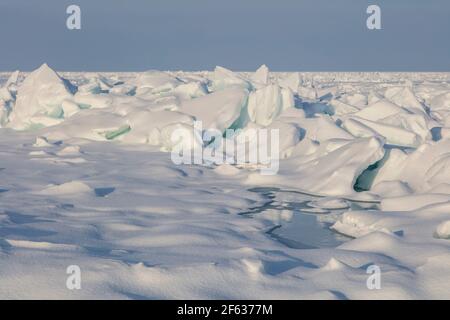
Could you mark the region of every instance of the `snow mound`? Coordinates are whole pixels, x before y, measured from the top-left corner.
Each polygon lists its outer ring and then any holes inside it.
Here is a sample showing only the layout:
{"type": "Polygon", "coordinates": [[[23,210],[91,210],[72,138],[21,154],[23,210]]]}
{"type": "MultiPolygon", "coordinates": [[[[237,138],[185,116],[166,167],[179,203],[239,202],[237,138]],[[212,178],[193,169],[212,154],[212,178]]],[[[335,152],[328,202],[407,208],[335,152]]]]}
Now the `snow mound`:
{"type": "Polygon", "coordinates": [[[450,220],[448,220],[441,223],[437,226],[435,234],[437,238],[444,239],[450,239],[450,220]]]}
{"type": "Polygon", "coordinates": [[[52,185],[45,188],[37,193],[41,195],[52,196],[63,196],[82,195],[88,193],[92,193],[93,189],[86,184],[80,181],[73,181],[65,183],[58,185],[52,185]]]}

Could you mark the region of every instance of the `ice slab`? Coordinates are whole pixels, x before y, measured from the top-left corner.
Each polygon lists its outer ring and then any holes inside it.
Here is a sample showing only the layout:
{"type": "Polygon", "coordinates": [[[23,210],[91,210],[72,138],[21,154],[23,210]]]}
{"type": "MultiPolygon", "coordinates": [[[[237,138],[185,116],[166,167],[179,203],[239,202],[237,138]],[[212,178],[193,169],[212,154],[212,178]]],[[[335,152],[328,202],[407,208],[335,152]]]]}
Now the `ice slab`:
{"type": "Polygon", "coordinates": [[[64,100],[71,99],[72,95],[66,83],[58,74],[44,63],[40,68],[29,74],[19,88],[18,87],[16,102],[10,116],[10,122],[8,126],[18,129],[26,128],[29,124],[29,119],[38,114],[49,115],[56,110],[60,108],[64,100]]]}

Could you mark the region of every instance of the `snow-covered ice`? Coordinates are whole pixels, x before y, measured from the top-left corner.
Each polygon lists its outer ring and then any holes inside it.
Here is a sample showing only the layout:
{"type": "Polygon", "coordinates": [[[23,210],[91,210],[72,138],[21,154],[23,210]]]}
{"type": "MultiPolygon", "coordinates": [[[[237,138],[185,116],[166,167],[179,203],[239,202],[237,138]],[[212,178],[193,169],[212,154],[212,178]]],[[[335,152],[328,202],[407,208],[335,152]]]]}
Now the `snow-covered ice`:
{"type": "Polygon", "coordinates": [[[219,66],[212,72],[166,72],[154,70],[140,73],[58,73],[45,64],[31,73],[0,73],[0,298],[177,299],[375,299],[450,298],[450,73],[274,73],[264,65],[255,72],[235,72],[219,66]],[[254,129],[279,129],[279,171],[274,175],[262,175],[256,166],[225,163],[174,164],[170,153],[178,142],[173,140],[174,131],[187,148],[207,147],[218,152],[218,144],[202,142],[202,130],[216,129],[223,136],[222,143],[231,142],[254,129]],[[66,288],[67,266],[76,265],[81,269],[82,287],[79,291],[66,288]],[[381,271],[381,289],[371,290],[367,286],[367,267],[377,265],[381,271]],[[227,129],[239,130],[235,136],[226,136],[227,129]],[[202,121],[203,129],[196,128],[196,121],[202,121]]]}

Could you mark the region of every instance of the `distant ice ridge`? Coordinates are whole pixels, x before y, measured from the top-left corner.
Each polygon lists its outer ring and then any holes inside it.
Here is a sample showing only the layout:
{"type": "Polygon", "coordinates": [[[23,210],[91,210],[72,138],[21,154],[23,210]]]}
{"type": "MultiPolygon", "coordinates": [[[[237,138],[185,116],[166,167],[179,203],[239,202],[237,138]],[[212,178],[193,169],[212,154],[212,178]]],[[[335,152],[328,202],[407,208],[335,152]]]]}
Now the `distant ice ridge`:
{"type": "Polygon", "coordinates": [[[447,181],[450,176],[444,169],[450,165],[440,150],[445,150],[445,140],[450,134],[450,97],[445,84],[409,80],[402,84],[393,85],[383,82],[383,76],[378,74],[378,85],[360,85],[357,89],[343,81],[322,80],[327,74],[271,73],[265,64],[254,73],[238,73],[219,66],[212,72],[184,73],[154,71],[132,74],[127,77],[95,74],[87,77],[82,75],[72,83],[59,75],[44,63],[40,68],[20,79],[18,71],[13,74],[0,90],[0,118],[2,126],[18,130],[35,130],[36,134],[52,141],[79,138],[98,141],[112,140],[127,144],[146,144],[159,147],[163,152],[173,149],[172,133],[176,130],[185,130],[185,144],[194,147],[193,143],[203,144],[195,136],[203,132],[195,132],[194,121],[202,121],[204,130],[213,129],[224,133],[228,129],[248,130],[258,128],[279,129],[281,134],[280,158],[284,160],[280,174],[267,179],[256,175],[250,177],[248,183],[279,185],[317,194],[346,196],[373,200],[384,194],[387,186],[401,194],[425,191],[447,181]],[[426,153],[428,170],[418,180],[417,175],[423,168],[424,150],[434,150],[426,153]]]}

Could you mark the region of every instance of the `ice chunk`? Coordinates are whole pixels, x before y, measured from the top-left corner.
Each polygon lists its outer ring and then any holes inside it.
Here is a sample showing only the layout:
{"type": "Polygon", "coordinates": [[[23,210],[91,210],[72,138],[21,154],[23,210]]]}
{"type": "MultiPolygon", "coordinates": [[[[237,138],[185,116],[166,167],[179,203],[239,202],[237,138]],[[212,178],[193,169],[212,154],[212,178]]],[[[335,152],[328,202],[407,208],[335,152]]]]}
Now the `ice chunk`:
{"type": "Polygon", "coordinates": [[[351,113],[355,113],[359,111],[360,109],[354,106],[348,104],[337,99],[332,99],[329,103],[334,109],[334,114],[338,116],[339,116],[351,113]]]}
{"type": "Polygon", "coordinates": [[[6,88],[11,88],[9,87],[14,86],[18,84],[20,72],[17,70],[12,73],[11,74],[7,81],[5,85],[6,88]]]}
{"type": "MultiPolygon", "coordinates": [[[[379,232],[385,234],[390,235],[394,235],[392,231],[386,227],[378,223],[378,217],[375,213],[363,211],[350,211],[343,214],[340,218],[331,228],[343,234],[356,238],[362,237],[366,235],[379,232]]],[[[389,244],[384,243],[385,246],[389,244]]]]}
{"type": "Polygon", "coordinates": [[[399,173],[402,169],[404,167],[405,161],[408,156],[403,150],[397,149],[391,149],[386,151],[386,156],[383,165],[379,169],[374,179],[373,184],[374,186],[384,181],[388,181],[388,182],[401,180],[399,173]]]}
{"type": "Polygon", "coordinates": [[[127,119],[132,129],[127,135],[122,138],[122,141],[128,143],[148,143],[154,145],[160,145],[160,133],[162,128],[172,124],[183,123],[191,125],[193,124],[193,117],[181,113],[164,110],[160,111],[136,110],[127,115],[127,119]]]}
{"type": "Polygon", "coordinates": [[[436,110],[446,110],[450,109],[450,92],[446,92],[436,96],[430,101],[429,105],[431,109],[431,110],[435,111],[436,110]]]}
{"type": "Polygon", "coordinates": [[[29,74],[19,88],[17,94],[17,99],[13,110],[10,116],[10,121],[9,126],[18,129],[24,129],[29,123],[29,119],[33,116],[39,114],[45,115],[61,107],[63,101],[72,97],[72,95],[64,80],[44,63],[40,68],[29,74]]]}
{"type": "Polygon", "coordinates": [[[190,82],[188,83],[179,85],[170,93],[177,96],[181,99],[191,99],[200,97],[204,96],[208,93],[207,89],[203,83],[199,82],[190,82]]]}
{"type": "Polygon", "coordinates": [[[435,235],[437,238],[444,239],[450,239],[450,219],[439,224],[436,229],[435,235]]]}
{"type": "Polygon", "coordinates": [[[426,118],[423,114],[412,114],[398,113],[382,119],[380,122],[382,123],[399,127],[408,131],[414,132],[416,134],[420,137],[423,142],[430,136],[430,130],[428,122],[426,118]]]}
{"type": "Polygon", "coordinates": [[[351,115],[368,120],[375,121],[394,115],[399,114],[409,114],[411,113],[407,110],[386,100],[380,100],[351,115]]]}
{"type": "Polygon", "coordinates": [[[209,87],[211,91],[215,91],[222,90],[231,86],[237,86],[242,87],[246,89],[251,89],[251,84],[242,77],[228,69],[218,66],[217,66],[214,71],[212,78],[212,82],[209,87]]]}
{"type": "Polygon", "coordinates": [[[3,87],[1,88],[0,89],[0,101],[3,101],[6,105],[6,102],[13,101],[14,99],[14,97],[8,89],[7,87],[3,87]]]}
{"type": "Polygon", "coordinates": [[[110,93],[117,95],[127,95],[132,96],[135,94],[136,90],[136,86],[123,83],[125,84],[122,84],[116,85],[109,90],[109,94],[110,93]]]}
{"type": "Polygon", "coordinates": [[[276,155],[281,159],[287,158],[292,154],[293,148],[297,145],[301,138],[300,128],[294,124],[276,120],[267,127],[267,140],[263,140],[259,134],[258,129],[262,128],[256,124],[250,123],[245,129],[241,131],[235,136],[232,138],[236,141],[242,141],[243,137],[247,138],[249,142],[248,145],[243,145],[236,143],[237,149],[237,153],[229,156],[235,156],[239,153],[242,159],[245,152],[245,158],[248,159],[248,153],[250,152],[250,148],[256,148],[256,152],[263,152],[260,150],[265,150],[269,156],[275,154],[276,150],[275,148],[272,153],[273,143],[278,143],[277,147],[279,154],[276,155]],[[272,141],[272,130],[278,130],[279,141],[272,141]]]}
{"type": "Polygon", "coordinates": [[[351,117],[353,118],[348,119],[343,122],[343,127],[353,135],[356,137],[360,137],[381,136],[385,138],[388,144],[407,147],[418,147],[422,142],[421,137],[415,133],[392,125],[384,124],[379,122],[371,121],[356,117],[351,117]]]}
{"type": "Polygon", "coordinates": [[[299,86],[297,89],[298,94],[301,98],[306,99],[313,100],[317,100],[318,98],[317,91],[315,88],[303,86],[299,86]]]}
{"type": "MultiPolygon", "coordinates": [[[[186,156],[183,152],[187,150],[201,150],[203,143],[201,135],[201,132],[197,131],[193,126],[187,124],[181,123],[177,123],[166,126],[161,129],[160,139],[161,149],[162,151],[173,152],[177,152],[186,156]]],[[[188,160],[187,164],[188,163],[192,163],[194,162],[188,160]]]]}
{"type": "Polygon", "coordinates": [[[251,80],[254,84],[254,86],[258,87],[260,86],[264,86],[268,85],[269,81],[269,70],[267,66],[265,65],[263,65],[252,75],[251,80]]]}
{"type": "Polygon", "coordinates": [[[60,156],[70,156],[79,155],[81,154],[81,150],[79,146],[75,145],[73,146],[68,146],[57,152],[57,155],[60,156]]]}
{"type": "Polygon", "coordinates": [[[377,92],[373,90],[369,92],[367,99],[368,105],[371,105],[379,101],[384,99],[382,95],[377,92]]]}
{"type": "Polygon", "coordinates": [[[58,185],[51,185],[36,193],[41,195],[50,196],[69,196],[80,195],[93,192],[93,190],[86,184],[80,181],[73,181],[65,183],[58,185]]]}
{"type": "Polygon", "coordinates": [[[139,74],[136,80],[136,85],[139,91],[146,88],[150,89],[153,94],[162,92],[166,92],[172,90],[179,85],[183,83],[178,79],[165,72],[152,70],[139,74]]]}
{"type": "Polygon", "coordinates": [[[328,87],[317,88],[317,96],[319,100],[323,101],[327,100],[331,100],[336,97],[338,96],[339,89],[335,86],[330,87],[326,86],[328,87]]]}
{"type": "Polygon", "coordinates": [[[36,137],[35,143],[32,145],[35,147],[48,147],[52,146],[51,142],[50,144],[46,137],[42,137],[42,136],[40,137],[36,137]]]}
{"type": "Polygon", "coordinates": [[[394,103],[405,108],[414,113],[426,114],[424,107],[420,101],[417,98],[410,87],[394,87],[387,89],[385,93],[385,97],[394,103]]]}
{"type": "Polygon", "coordinates": [[[341,100],[346,103],[357,107],[360,108],[367,106],[368,102],[368,98],[366,95],[359,93],[356,93],[352,94],[347,94],[342,97],[341,100]]]}
{"type": "Polygon", "coordinates": [[[63,112],[64,118],[67,118],[71,116],[80,111],[79,105],[76,103],[70,100],[64,100],[62,103],[61,107],[63,112]]]}
{"type": "Polygon", "coordinates": [[[442,140],[437,142],[428,142],[423,144],[413,152],[408,153],[398,150],[392,150],[390,158],[381,169],[376,179],[376,183],[383,181],[389,181],[398,180],[406,182],[416,192],[422,192],[427,191],[438,185],[450,181],[450,157],[448,154],[448,149],[450,146],[450,140],[442,140]]]}
{"type": "Polygon", "coordinates": [[[15,101],[16,96],[17,92],[17,86],[19,74],[19,71],[16,71],[11,74],[6,83],[4,86],[0,88],[0,101],[3,100],[3,101],[9,108],[13,106],[12,105],[11,103],[15,101]]]}
{"type": "MultiPolygon", "coordinates": [[[[316,194],[333,196],[352,195],[356,194],[353,188],[357,178],[365,169],[383,158],[384,154],[383,140],[375,138],[369,138],[367,139],[358,139],[351,141],[341,141],[341,145],[337,145],[330,152],[326,144],[318,146],[306,155],[292,156],[283,163],[277,176],[271,177],[264,177],[253,174],[249,176],[248,183],[259,185],[260,184],[269,184],[275,186],[291,186],[304,191],[316,194]]],[[[299,143],[296,148],[303,147],[302,143],[299,143]]]]}
{"type": "Polygon", "coordinates": [[[98,134],[102,135],[108,140],[112,140],[118,137],[127,133],[131,130],[131,127],[128,125],[124,125],[118,128],[106,131],[100,130],[95,130],[98,134]]]}
{"type": "Polygon", "coordinates": [[[315,191],[321,193],[325,193],[330,195],[351,194],[357,178],[366,168],[380,160],[384,157],[383,142],[376,139],[372,138],[368,140],[362,139],[346,143],[344,145],[324,154],[323,156],[319,156],[311,163],[308,162],[299,166],[298,173],[302,180],[310,186],[305,185],[305,190],[315,191]],[[342,193],[336,191],[341,188],[342,193]],[[361,150],[366,154],[360,154],[361,150]],[[351,191],[345,189],[350,187],[351,191]],[[351,181],[351,186],[347,185],[351,181]]]}
{"type": "Polygon", "coordinates": [[[78,87],[78,92],[97,94],[102,93],[108,93],[111,88],[113,87],[113,83],[110,83],[110,81],[104,77],[99,75],[98,75],[91,77],[88,81],[88,82],[78,87]]]}
{"type": "Polygon", "coordinates": [[[308,206],[315,207],[313,208],[334,209],[346,209],[350,207],[348,202],[346,200],[338,198],[330,197],[325,197],[325,198],[308,202],[308,206]]]}
{"type": "Polygon", "coordinates": [[[277,82],[283,88],[289,89],[296,93],[297,92],[300,85],[302,85],[302,80],[300,74],[301,73],[295,72],[290,74],[277,82]]]}
{"type": "Polygon", "coordinates": [[[263,88],[257,90],[251,93],[248,100],[248,112],[250,120],[260,125],[267,126],[282,112],[283,108],[283,98],[281,92],[281,88],[276,85],[270,85],[263,88]]]}
{"type": "Polygon", "coordinates": [[[346,131],[338,126],[336,124],[329,116],[319,116],[315,118],[311,118],[299,119],[298,122],[299,126],[304,129],[305,133],[305,137],[315,141],[325,141],[331,139],[336,139],[353,140],[354,138],[351,134],[346,131]]]}
{"type": "Polygon", "coordinates": [[[29,130],[36,130],[45,127],[54,126],[62,123],[64,120],[63,118],[59,118],[47,116],[33,116],[29,118],[27,125],[22,129],[29,130]]]}
{"type": "Polygon", "coordinates": [[[89,110],[84,110],[74,115],[59,125],[58,126],[45,128],[42,132],[47,138],[54,140],[65,140],[69,138],[81,138],[98,141],[107,140],[106,134],[110,131],[110,133],[129,125],[124,117],[110,112],[106,112],[102,109],[93,109],[89,110]]]}
{"type": "Polygon", "coordinates": [[[395,197],[399,197],[409,195],[413,193],[413,191],[409,186],[407,183],[401,181],[395,180],[397,181],[384,181],[374,185],[370,190],[371,192],[376,194],[384,198],[395,197]]]}
{"type": "Polygon", "coordinates": [[[96,108],[106,108],[110,106],[111,106],[113,100],[111,96],[107,94],[95,94],[89,93],[77,92],[73,98],[73,100],[81,109],[96,108]]]}
{"type": "Polygon", "coordinates": [[[302,107],[305,112],[306,116],[309,118],[313,118],[317,116],[318,115],[324,114],[329,115],[334,115],[334,111],[332,107],[328,104],[320,102],[302,102],[302,107]]]}
{"type": "Polygon", "coordinates": [[[203,130],[216,129],[222,132],[233,124],[241,115],[241,111],[247,105],[248,90],[236,86],[215,92],[205,96],[190,100],[182,101],[180,108],[181,112],[194,116],[198,121],[202,121],[203,130]]]}
{"type": "Polygon", "coordinates": [[[0,128],[4,126],[8,120],[8,118],[10,110],[7,104],[4,100],[0,99],[0,128]]]}
{"type": "Polygon", "coordinates": [[[291,156],[294,147],[297,145],[301,138],[301,129],[296,124],[279,121],[275,121],[271,124],[267,128],[270,134],[270,130],[278,130],[280,139],[279,145],[280,159],[283,159],[291,156]]]}
{"type": "Polygon", "coordinates": [[[287,88],[281,88],[282,104],[282,110],[284,110],[295,107],[295,100],[294,95],[291,89],[287,88]]]}
{"type": "Polygon", "coordinates": [[[450,94],[449,92],[445,92],[434,97],[429,102],[429,106],[431,111],[431,115],[435,118],[442,121],[443,120],[448,124],[450,123],[449,121],[445,121],[444,119],[447,118],[449,119],[450,113],[450,94]]]}

